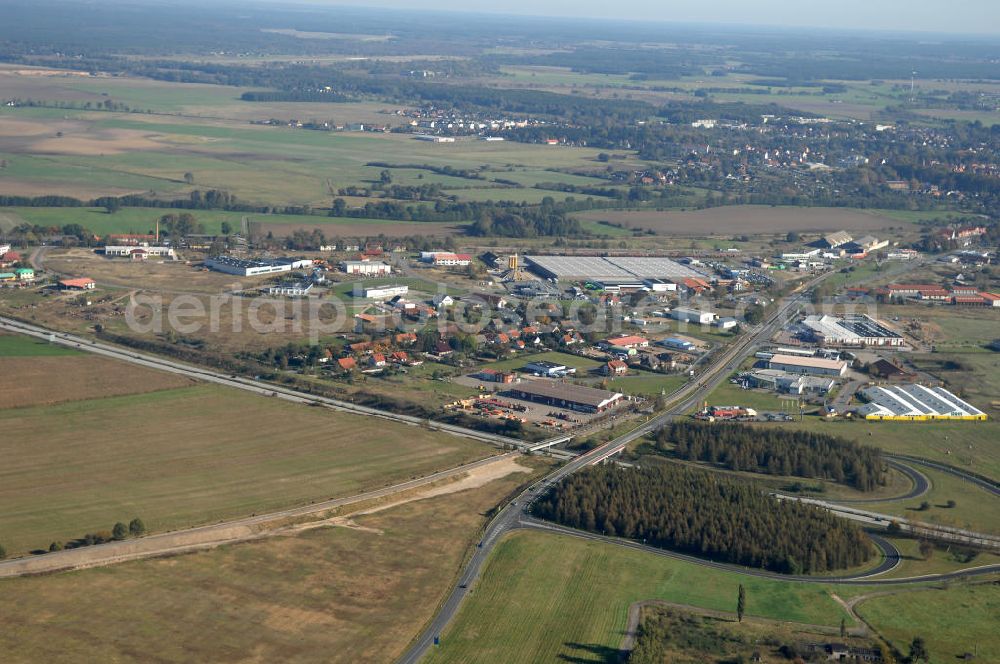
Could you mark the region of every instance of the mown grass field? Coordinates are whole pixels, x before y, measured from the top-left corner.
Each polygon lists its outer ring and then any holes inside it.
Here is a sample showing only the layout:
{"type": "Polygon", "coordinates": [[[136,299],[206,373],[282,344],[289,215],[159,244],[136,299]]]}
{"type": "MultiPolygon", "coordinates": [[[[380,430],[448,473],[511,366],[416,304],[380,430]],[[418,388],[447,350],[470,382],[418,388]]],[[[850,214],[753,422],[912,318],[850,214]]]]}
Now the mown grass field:
{"type": "MultiPolygon", "coordinates": [[[[180,662],[203,661],[386,662],[395,660],[429,619],[451,586],[463,557],[476,540],[486,512],[531,476],[516,472],[479,487],[406,504],[370,515],[354,517],[348,527],[330,527],[166,559],[143,561],[71,573],[0,581],[0,597],[17,611],[6,611],[0,644],[6,663],[63,660],[68,652],[81,661],[135,661],[180,662]]],[[[521,459],[518,463],[540,469],[537,460],[521,459]]]]}
{"type": "Polygon", "coordinates": [[[868,621],[901,652],[907,653],[909,644],[916,635],[925,639],[930,656],[930,664],[948,664],[956,661],[966,653],[974,654],[976,662],[1000,662],[1000,632],[996,628],[996,618],[1000,613],[1000,597],[995,584],[962,586],[902,593],[867,599],[857,607],[858,613],[868,621]]]}
{"type": "Polygon", "coordinates": [[[51,344],[34,338],[21,335],[4,334],[0,333],[0,358],[10,358],[64,356],[80,356],[79,352],[61,345],[51,344]]]}
{"type": "Polygon", "coordinates": [[[4,463],[0,469],[0,533],[7,551],[14,554],[46,546],[53,540],[66,541],[138,516],[154,531],[177,529],[357,493],[487,456],[491,452],[476,442],[408,426],[292,404],[216,386],[199,386],[142,394],[77,401],[51,406],[0,410],[4,463]]]}
{"type": "Polygon", "coordinates": [[[981,488],[947,473],[917,466],[918,470],[923,473],[930,479],[933,488],[922,497],[909,501],[866,504],[863,509],[904,517],[908,519],[984,532],[1000,533],[1000,499],[981,488]],[[924,501],[930,503],[930,510],[917,510],[924,501]],[[954,508],[947,508],[948,500],[954,500],[956,504],[954,508]]]}
{"type": "Polygon", "coordinates": [[[831,591],[847,597],[862,592],[863,588],[796,584],[741,576],[609,545],[567,537],[528,531],[511,535],[498,546],[454,623],[443,633],[441,647],[429,653],[428,662],[560,661],[605,662],[602,653],[619,648],[626,622],[628,605],[638,600],[657,599],[728,612],[734,610],[739,583],[746,587],[748,615],[837,627],[845,613],[830,596],[831,591]]]}

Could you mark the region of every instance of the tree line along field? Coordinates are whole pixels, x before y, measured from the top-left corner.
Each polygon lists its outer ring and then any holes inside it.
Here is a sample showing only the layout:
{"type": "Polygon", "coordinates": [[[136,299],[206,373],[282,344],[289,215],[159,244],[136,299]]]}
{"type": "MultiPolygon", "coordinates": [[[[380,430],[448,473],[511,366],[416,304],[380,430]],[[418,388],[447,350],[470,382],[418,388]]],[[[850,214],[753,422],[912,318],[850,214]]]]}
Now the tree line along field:
{"type": "MultiPolygon", "coordinates": [[[[131,395],[84,399],[48,406],[31,406],[0,410],[5,462],[0,472],[0,537],[11,555],[49,546],[51,541],[68,541],[139,515],[152,531],[169,530],[270,511],[332,497],[350,495],[450,467],[489,455],[481,444],[404,425],[287,403],[217,386],[200,385],[131,395]]],[[[108,364],[105,375],[112,380],[115,366],[108,364]]]]}
{"type": "MultiPolygon", "coordinates": [[[[155,660],[159,662],[232,661],[358,662],[395,660],[432,615],[484,522],[484,514],[533,475],[517,471],[479,487],[417,500],[371,514],[348,517],[322,527],[170,558],[123,563],[115,566],[42,576],[0,580],[0,596],[18,611],[6,612],[0,647],[8,663],[63,659],[68,651],[86,661],[155,660]]],[[[533,459],[518,459],[536,474],[545,466],[533,459]]]]}

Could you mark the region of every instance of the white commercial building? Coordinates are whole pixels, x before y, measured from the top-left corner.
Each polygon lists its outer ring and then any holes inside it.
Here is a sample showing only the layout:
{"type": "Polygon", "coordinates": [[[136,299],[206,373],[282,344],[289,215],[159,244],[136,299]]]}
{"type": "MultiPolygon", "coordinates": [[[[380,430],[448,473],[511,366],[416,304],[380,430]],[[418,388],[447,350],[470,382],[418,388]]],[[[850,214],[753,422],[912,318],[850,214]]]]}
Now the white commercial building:
{"type": "Polygon", "coordinates": [[[266,289],[269,295],[277,295],[291,297],[303,297],[307,295],[313,287],[313,282],[285,282],[270,286],[266,289]]]}
{"type": "Polygon", "coordinates": [[[105,256],[114,257],[126,257],[133,258],[137,256],[150,257],[164,257],[173,258],[177,255],[175,251],[172,247],[158,246],[151,246],[146,244],[128,246],[120,245],[109,245],[104,247],[104,252],[105,256]]]}
{"type": "Polygon", "coordinates": [[[844,376],[848,368],[848,362],[844,361],[812,357],[804,357],[776,354],[768,362],[768,368],[798,374],[807,374],[823,376],[844,376]]]}
{"type": "Polygon", "coordinates": [[[674,308],[669,313],[671,318],[680,321],[705,325],[710,324],[718,317],[716,313],[686,308],[674,308]]]}
{"type": "Polygon", "coordinates": [[[370,299],[377,299],[386,300],[393,297],[407,294],[409,289],[407,285],[387,285],[383,286],[372,287],[363,289],[363,297],[370,299]]]}
{"type": "Polygon", "coordinates": [[[351,275],[374,276],[380,276],[392,274],[392,267],[384,262],[374,261],[342,261],[339,265],[341,270],[347,274],[351,275]]]}
{"type": "Polygon", "coordinates": [[[804,319],[803,324],[817,343],[824,346],[901,346],[906,342],[901,335],[878,321],[864,314],[855,314],[842,317],[824,315],[810,315],[804,319]]]}
{"type": "Polygon", "coordinates": [[[230,256],[216,256],[204,260],[204,266],[213,270],[245,277],[290,272],[292,268],[291,263],[280,263],[272,261],[238,259],[230,256]]]}
{"type": "Polygon", "coordinates": [[[0,244],[0,256],[1,256],[11,251],[11,245],[8,243],[3,243],[5,244],[0,244]]]}

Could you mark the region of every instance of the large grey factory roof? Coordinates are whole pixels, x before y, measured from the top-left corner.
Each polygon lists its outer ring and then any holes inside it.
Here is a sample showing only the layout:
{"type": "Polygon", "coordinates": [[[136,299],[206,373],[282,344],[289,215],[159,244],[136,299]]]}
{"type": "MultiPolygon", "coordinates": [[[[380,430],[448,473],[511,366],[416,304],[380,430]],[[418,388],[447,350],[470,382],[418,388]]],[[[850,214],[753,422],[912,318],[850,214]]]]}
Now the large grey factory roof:
{"type": "Polygon", "coordinates": [[[581,256],[524,256],[530,265],[545,276],[559,278],[614,279],[682,279],[686,277],[703,277],[705,275],[666,257],[603,257],[581,256]]]}

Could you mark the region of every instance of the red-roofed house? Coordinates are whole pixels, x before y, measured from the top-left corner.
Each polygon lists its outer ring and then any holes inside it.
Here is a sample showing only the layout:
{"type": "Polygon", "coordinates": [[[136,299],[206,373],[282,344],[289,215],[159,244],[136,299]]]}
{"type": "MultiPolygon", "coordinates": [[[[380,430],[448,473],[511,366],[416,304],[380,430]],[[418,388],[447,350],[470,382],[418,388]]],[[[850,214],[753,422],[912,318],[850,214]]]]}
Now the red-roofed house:
{"type": "Polygon", "coordinates": [[[18,252],[13,251],[7,251],[0,256],[0,267],[8,267],[23,260],[21,256],[18,252]]]}
{"type": "Polygon", "coordinates": [[[67,290],[94,290],[97,284],[90,278],[75,278],[73,279],[60,280],[59,283],[60,288],[67,290]]]}
{"type": "Polygon", "coordinates": [[[620,335],[620,336],[608,338],[599,343],[603,346],[608,347],[617,346],[627,348],[644,348],[649,346],[649,341],[647,338],[635,335],[620,335]]]}
{"type": "Polygon", "coordinates": [[[616,376],[628,374],[628,365],[624,362],[620,360],[611,360],[601,367],[601,373],[608,376],[616,376]]]}
{"type": "Polygon", "coordinates": [[[386,364],[386,359],[384,355],[380,353],[373,353],[369,359],[370,366],[377,368],[384,367],[386,364]]]}
{"type": "Polygon", "coordinates": [[[347,357],[349,358],[341,358],[337,360],[337,362],[341,370],[345,371],[345,372],[353,370],[357,368],[357,364],[354,358],[347,357]]]}

